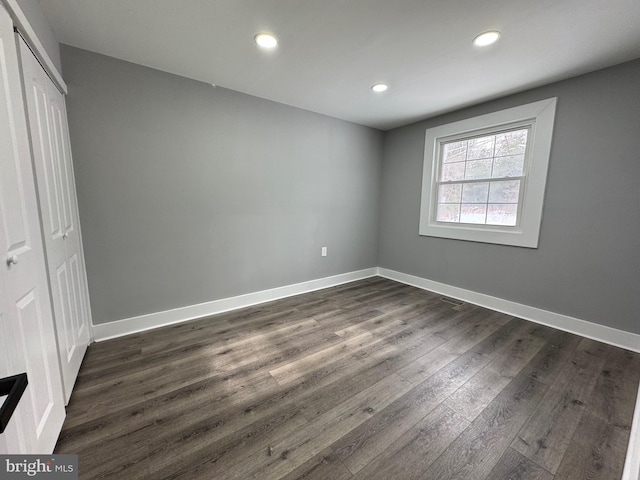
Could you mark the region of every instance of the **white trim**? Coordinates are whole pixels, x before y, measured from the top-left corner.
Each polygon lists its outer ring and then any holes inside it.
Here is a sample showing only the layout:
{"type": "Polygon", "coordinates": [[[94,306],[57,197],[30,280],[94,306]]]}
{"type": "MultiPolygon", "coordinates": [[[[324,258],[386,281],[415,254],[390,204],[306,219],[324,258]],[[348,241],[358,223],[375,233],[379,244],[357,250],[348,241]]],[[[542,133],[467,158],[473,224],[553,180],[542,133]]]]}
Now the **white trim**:
{"type": "Polygon", "coordinates": [[[126,335],[216,314],[291,296],[300,294],[376,276],[378,268],[374,267],[366,269],[313,280],[304,282],[227,298],[129,318],[102,324],[93,325],[94,341],[101,341],[126,335]]]}
{"type": "Polygon", "coordinates": [[[640,335],[597,324],[565,315],[549,311],[446,284],[384,268],[377,268],[380,276],[467,302],[518,317],[527,320],[612,345],[636,352],[640,352],[640,335]]]}
{"type": "Polygon", "coordinates": [[[427,129],[425,133],[425,151],[424,155],[419,230],[419,235],[533,248],[537,248],[541,221],[557,99],[555,97],[427,129]],[[504,128],[510,128],[515,126],[530,127],[524,178],[521,182],[521,196],[518,226],[508,227],[437,222],[435,218],[437,180],[441,162],[440,151],[441,143],[461,136],[480,135],[488,135],[504,128]]]}
{"type": "Polygon", "coordinates": [[[640,388],[639,388],[636,399],[635,412],[631,428],[626,460],[622,478],[621,480],[638,480],[640,477],[640,388]]]}
{"type": "Polygon", "coordinates": [[[68,93],[68,88],[61,75],[42,43],[37,36],[36,32],[31,25],[19,4],[17,0],[3,0],[3,3],[10,15],[16,27],[27,44],[34,54],[38,61],[43,67],[48,76],[50,77],[58,89],[65,95],[68,93]]]}

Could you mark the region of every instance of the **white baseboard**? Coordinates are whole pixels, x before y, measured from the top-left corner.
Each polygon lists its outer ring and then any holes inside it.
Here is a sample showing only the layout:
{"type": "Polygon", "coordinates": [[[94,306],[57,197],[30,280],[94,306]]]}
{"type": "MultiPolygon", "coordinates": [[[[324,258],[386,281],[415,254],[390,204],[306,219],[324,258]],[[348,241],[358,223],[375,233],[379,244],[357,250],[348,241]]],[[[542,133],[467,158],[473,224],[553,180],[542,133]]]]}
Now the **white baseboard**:
{"type": "Polygon", "coordinates": [[[375,267],[256,292],[129,318],[92,326],[95,341],[100,341],[220,313],[350,282],[378,275],[393,280],[471,303],[511,315],[633,351],[640,352],[640,335],[597,324],[565,315],[556,313],[427,279],[380,267],[375,267]]]}
{"type": "Polygon", "coordinates": [[[371,268],[275,288],[179,308],[147,314],[92,326],[94,339],[97,342],[139,332],[229,311],[299,294],[305,293],[378,275],[376,267],[371,268]]]}
{"type": "Polygon", "coordinates": [[[380,267],[378,271],[378,275],[386,278],[444,295],[520,318],[572,333],[598,341],[640,353],[640,335],[597,324],[565,315],[556,313],[465,289],[380,267]]]}

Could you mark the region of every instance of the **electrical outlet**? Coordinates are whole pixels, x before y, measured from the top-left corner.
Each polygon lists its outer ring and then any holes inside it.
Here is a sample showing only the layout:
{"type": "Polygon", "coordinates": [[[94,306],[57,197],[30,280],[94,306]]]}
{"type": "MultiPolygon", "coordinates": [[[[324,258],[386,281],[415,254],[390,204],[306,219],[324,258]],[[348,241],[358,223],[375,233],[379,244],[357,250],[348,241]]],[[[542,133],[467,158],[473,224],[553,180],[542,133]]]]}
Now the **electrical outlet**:
{"type": "Polygon", "coordinates": [[[326,257],[327,255],[327,247],[321,247],[321,255],[322,257],[326,257]]]}

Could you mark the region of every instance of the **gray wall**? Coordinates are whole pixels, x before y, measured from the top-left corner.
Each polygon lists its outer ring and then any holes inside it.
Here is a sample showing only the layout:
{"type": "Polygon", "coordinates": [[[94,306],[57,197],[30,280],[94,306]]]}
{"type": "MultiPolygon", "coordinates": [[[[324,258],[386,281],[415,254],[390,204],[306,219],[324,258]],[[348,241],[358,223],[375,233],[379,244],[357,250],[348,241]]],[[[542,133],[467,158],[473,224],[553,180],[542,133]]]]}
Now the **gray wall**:
{"type": "Polygon", "coordinates": [[[379,251],[380,266],[624,330],[640,334],[640,60],[625,64],[390,131],[385,133],[379,251]],[[430,127],[554,96],[558,97],[555,125],[539,248],[530,249],[418,236],[418,230],[425,129],[430,127]]]}
{"type": "Polygon", "coordinates": [[[38,0],[19,0],[18,3],[24,14],[35,31],[38,38],[43,45],[47,53],[53,62],[59,73],[62,73],[61,59],[60,56],[59,44],[45,16],[41,6],[38,0]]]}
{"type": "Polygon", "coordinates": [[[383,132],[331,118],[62,45],[61,49],[65,81],[69,84],[67,103],[79,205],[94,323],[102,323],[376,266],[383,132]],[[328,246],[328,257],[320,257],[321,246],[328,246]]]}
{"type": "Polygon", "coordinates": [[[640,95],[640,60],[400,128],[385,133],[69,47],[62,46],[63,73],[71,91],[67,101],[94,321],[102,323],[380,265],[395,270],[640,334],[640,287],[640,187],[640,95]],[[418,236],[418,227],[425,128],[554,96],[559,97],[539,249],[530,249],[418,236]],[[329,246],[329,257],[320,258],[320,246],[329,246]]]}

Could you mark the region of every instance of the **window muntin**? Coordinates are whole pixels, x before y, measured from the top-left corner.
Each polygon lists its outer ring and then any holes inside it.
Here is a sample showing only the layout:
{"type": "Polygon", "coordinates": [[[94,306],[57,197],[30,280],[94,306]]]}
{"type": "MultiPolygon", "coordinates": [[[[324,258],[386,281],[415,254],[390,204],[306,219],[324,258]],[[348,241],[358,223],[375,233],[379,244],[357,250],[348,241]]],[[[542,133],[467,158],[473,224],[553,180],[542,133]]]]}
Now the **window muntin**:
{"type": "Polygon", "coordinates": [[[519,125],[512,128],[461,138],[449,139],[439,142],[437,178],[434,191],[435,218],[437,222],[512,227],[518,224],[525,177],[526,155],[531,125],[519,125]]]}

